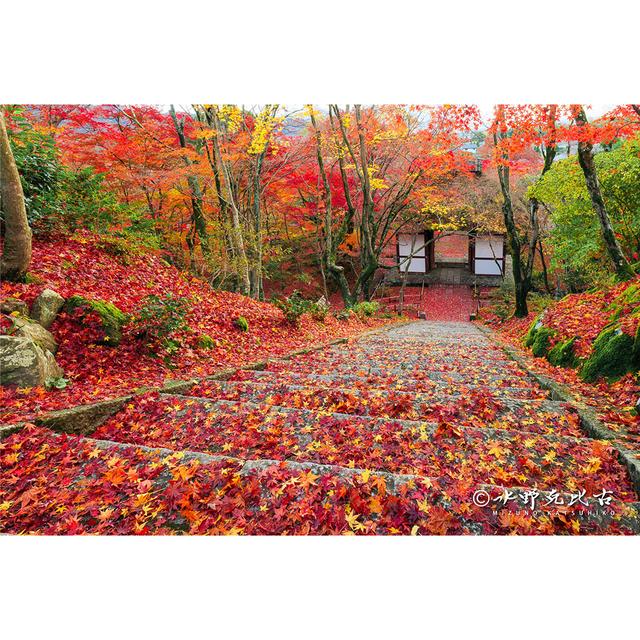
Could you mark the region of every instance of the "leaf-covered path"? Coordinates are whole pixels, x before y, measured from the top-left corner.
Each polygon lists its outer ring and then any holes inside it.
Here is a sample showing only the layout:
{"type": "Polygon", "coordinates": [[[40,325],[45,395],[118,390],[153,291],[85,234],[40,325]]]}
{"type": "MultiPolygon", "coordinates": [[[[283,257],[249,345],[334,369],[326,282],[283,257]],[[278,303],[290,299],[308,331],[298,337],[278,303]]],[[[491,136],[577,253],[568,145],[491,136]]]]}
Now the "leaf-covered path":
{"type": "Polygon", "coordinates": [[[627,472],[609,442],[591,439],[581,430],[579,415],[568,405],[555,401],[495,344],[469,322],[416,322],[289,359],[271,361],[263,371],[240,370],[227,380],[206,380],[179,394],[149,394],[137,397],[86,437],[68,436],[30,425],[0,442],[0,532],[73,533],[199,533],[292,534],[384,533],[422,534],[499,533],[637,533],[640,529],[638,498],[627,472]]]}

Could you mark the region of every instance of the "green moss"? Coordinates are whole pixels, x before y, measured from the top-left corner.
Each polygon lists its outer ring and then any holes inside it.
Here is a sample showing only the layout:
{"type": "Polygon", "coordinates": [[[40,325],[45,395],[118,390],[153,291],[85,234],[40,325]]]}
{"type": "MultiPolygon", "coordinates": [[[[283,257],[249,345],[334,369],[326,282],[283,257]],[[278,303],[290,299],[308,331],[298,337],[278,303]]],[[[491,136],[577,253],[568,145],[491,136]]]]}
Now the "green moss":
{"type": "Polygon", "coordinates": [[[198,339],[198,347],[201,349],[210,349],[216,347],[216,341],[207,334],[202,334],[198,339]]]}
{"type": "Polygon", "coordinates": [[[533,322],[530,327],[524,339],[525,346],[530,347],[533,345],[536,335],[538,331],[542,326],[542,319],[539,315],[533,322]]]}
{"type": "Polygon", "coordinates": [[[579,374],[585,381],[590,382],[602,377],[610,379],[619,377],[638,368],[638,354],[640,350],[637,344],[638,335],[636,332],[636,340],[626,334],[617,326],[613,326],[604,329],[594,341],[592,353],[582,366],[579,374]]]}
{"type": "Polygon", "coordinates": [[[536,330],[533,342],[532,341],[531,348],[532,352],[535,357],[542,357],[546,355],[549,349],[549,339],[557,333],[553,330],[542,326],[536,330]]]}
{"type": "Polygon", "coordinates": [[[547,357],[548,361],[555,366],[566,367],[576,367],[578,363],[578,359],[575,355],[574,350],[574,345],[577,338],[574,337],[558,343],[548,351],[547,357]]]}
{"type": "Polygon", "coordinates": [[[24,282],[27,284],[43,284],[46,282],[41,277],[37,275],[30,272],[27,272],[24,277],[24,282]]]}
{"type": "Polygon", "coordinates": [[[128,320],[128,316],[119,309],[113,303],[101,300],[92,300],[84,298],[83,296],[75,295],[66,302],[65,307],[67,311],[72,311],[78,308],[84,309],[86,313],[91,311],[95,313],[99,316],[105,334],[102,343],[111,346],[117,346],[120,342],[122,338],[122,328],[128,320]]]}
{"type": "Polygon", "coordinates": [[[234,323],[237,328],[244,332],[248,331],[249,327],[249,324],[247,320],[244,316],[239,316],[235,319],[234,323]]]}
{"type": "Polygon", "coordinates": [[[632,311],[634,315],[640,308],[640,284],[633,284],[628,287],[620,294],[612,300],[605,310],[610,312],[609,321],[614,322],[618,320],[622,314],[625,307],[631,306],[635,306],[639,308],[632,311]]]}

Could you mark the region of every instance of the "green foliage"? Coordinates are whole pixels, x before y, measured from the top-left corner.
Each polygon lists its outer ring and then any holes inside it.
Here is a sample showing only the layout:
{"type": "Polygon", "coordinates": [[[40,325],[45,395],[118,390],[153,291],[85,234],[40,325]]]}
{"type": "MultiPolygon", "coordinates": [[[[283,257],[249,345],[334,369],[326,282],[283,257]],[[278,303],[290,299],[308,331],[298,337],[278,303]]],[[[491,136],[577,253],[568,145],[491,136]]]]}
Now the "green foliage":
{"type": "Polygon", "coordinates": [[[238,316],[234,321],[234,325],[240,330],[244,332],[248,331],[249,327],[249,324],[247,320],[244,316],[238,316]]]}
{"type": "Polygon", "coordinates": [[[198,347],[201,349],[211,349],[216,347],[217,345],[216,341],[207,334],[202,334],[198,339],[198,347]]]}
{"type": "Polygon", "coordinates": [[[551,348],[547,354],[547,358],[550,363],[555,366],[572,368],[577,366],[578,360],[574,352],[574,345],[577,339],[575,336],[564,341],[558,342],[555,346],[551,348]]]}
{"type": "Polygon", "coordinates": [[[606,328],[599,334],[593,344],[592,354],[583,364],[580,371],[580,375],[586,382],[592,382],[602,377],[609,379],[617,378],[627,373],[638,369],[638,355],[640,351],[636,334],[636,340],[620,330],[619,326],[615,325],[606,328]]]}
{"type": "Polygon", "coordinates": [[[547,353],[549,349],[549,341],[557,332],[544,326],[542,326],[536,330],[531,346],[532,353],[536,357],[544,357],[547,353]]]}
{"type": "Polygon", "coordinates": [[[302,315],[312,310],[312,302],[304,299],[301,293],[295,290],[290,296],[281,299],[273,298],[272,303],[282,311],[287,322],[294,326],[298,326],[302,315]]]}
{"type": "MultiPolygon", "coordinates": [[[[571,291],[581,291],[593,285],[603,286],[609,283],[611,269],[604,247],[598,219],[594,212],[577,157],[573,156],[558,162],[537,182],[529,188],[528,194],[537,198],[548,206],[551,212],[552,229],[550,240],[553,246],[551,267],[561,271],[565,282],[571,291]]],[[[608,152],[597,153],[594,158],[603,196],[615,230],[623,250],[629,260],[640,247],[640,188],[640,137],[625,142],[608,152]]]]}
{"type": "Polygon", "coordinates": [[[375,301],[364,301],[359,303],[358,303],[352,307],[352,311],[360,318],[373,316],[379,309],[379,303],[375,301]]]}
{"type": "Polygon", "coordinates": [[[76,171],[66,169],[61,173],[58,190],[60,199],[59,206],[59,222],[64,228],[73,231],[78,228],[84,228],[100,232],[108,231],[109,226],[124,219],[128,209],[119,203],[115,194],[109,191],[104,184],[104,176],[87,167],[76,171]]]}
{"type": "Polygon", "coordinates": [[[68,299],[65,304],[65,310],[69,312],[73,312],[80,308],[84,314],[92,312],[96,314],[100,319],[105,335],[101,343],[110,346],[116,346],[120,343],[122,336],[122,327],[129,321],[129,316],[123,312],[116,306],[113,303],[101,300],[91,300],[79,295],[75,295],[68,299]]]}
{"type": "Polygon", "coordinates": [[[48,378],[45,382],[45,387],[48,389],[65,389],[71,384],[69,380],[63,377],[58,377],[56,378],[48,378]]]}
{"type": "Polygon", "coordinates": [[[171,351],[169,337],[174,334],[188,329],[186,317],[191,305],[190,301],[186,298],[166,294],[165,296],[150,295],[145,298],[141,307],[137,314],[134,322],[136,335],[148,344],[154,344],[165,341],[163,345],[167,351],[171,351]]]}
{"type": "Polygon", "coordinates": [[[336,313],[336,319],[340,321],[347,321],[352,317],[353,313],[351,309],[344,309],[336,313]]]}
{"type": "Polygon", "coordinates": [[[24,116],[21,107],[12,111],[11,117],[16,126],[10,133],[10,140],[14,156],[21,180],[25,198],[25,203],[29,222],[32,226],[40,221],[52,218],[60,213],[59,184],[63,173],[63,169],[59,161],[53,138],[49,135],[36,131],[24,116]]]}

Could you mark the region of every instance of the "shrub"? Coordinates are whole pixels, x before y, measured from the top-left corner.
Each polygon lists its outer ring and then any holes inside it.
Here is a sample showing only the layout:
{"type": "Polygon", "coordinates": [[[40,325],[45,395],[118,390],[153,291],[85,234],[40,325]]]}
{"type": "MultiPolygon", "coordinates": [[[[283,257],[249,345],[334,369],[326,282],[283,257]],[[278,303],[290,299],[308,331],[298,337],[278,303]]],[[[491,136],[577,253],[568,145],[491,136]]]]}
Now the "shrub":
{"type": "Polygon", "coordinates": [[[319,322],[325,322],[330,306],[324,297],[322,297],[316,302],[311,303],[310,307],[310,311],[311,317],[315,320],[319,322]]]}
{"type": "Polygon", "coordinates": [[[55,378],[47,378],[45,382],[45,387],[50,390],[53,389],[65,389],[71,384],[69,380],[63,377],[59,377],[55,378]]]}
{"type": "MultiPolygon", "coordinates": [[[[149,344],[165,341],[173,334],[179,331],[187,330],[186,316],[190,308],[190,301],[186,298],[173,296],[171,293],[161,297],[153,294],[146,297],[135,319],[134,328],[137,337],[149,344]]],[[[167,344],[163,346],[172,346],[167,344]]]]}
{"type": "Polygon", "coordinates": [[[375,301],[364,301],[357,304],[352,307],[352,311],[360,318],[365,317],[370,317],[374,315],[379,309],[379,303],[375,301]]]}
{"type": "Polygon", "coordinates": [[[303,298],[303,297],[298,291],[294,291],[290,296],[280,299],[273,299],[272,303],[282,311],[287,322],[292,325],[297,326],[299,325],[300,319],[303,314],[312,310],[312,305],[313,303],[303,298]]]}
{"type": "Polygon", "coordinates": [[[349,309],[345,309],[336,313],[336,319],[340,321],[348,321],[351,317],[353,312],[349,309]]]}
{"type": "Polygon", "coordinates": [[[234,321],[234,325],[240,330],[244,332],[248,331],[249,327],[249,324],[247,320],[244,316],[238,316],[234,321]]]}

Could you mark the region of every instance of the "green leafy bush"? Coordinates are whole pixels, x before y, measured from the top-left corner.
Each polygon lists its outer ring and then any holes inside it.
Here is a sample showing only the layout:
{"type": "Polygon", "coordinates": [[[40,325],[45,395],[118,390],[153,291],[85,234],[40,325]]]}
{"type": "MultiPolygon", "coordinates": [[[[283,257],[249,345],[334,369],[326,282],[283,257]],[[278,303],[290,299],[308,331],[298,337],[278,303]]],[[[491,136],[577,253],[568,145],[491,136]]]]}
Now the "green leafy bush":
{"type": "Polygon", "coordinates": [[[45,387],[48,389],[65,389],[71,384],[69,380],[63,377],[58,377],[56,378],[48,378],[45,382],[45,387]]]}
{"type": "Polygon", "coordinates": [[[370,317],[374,315],[379,309],[379,303],[375,301],[364,301],[359,303],[358,303],[352,307],[352,311],[361,318],[366,317],[370,317]]]}
{"type": "Polygon", "coordinates": [[[310,312],[314,303],[303,298],[303,297],[298,291],[294,291],[290,296],[280,299],[275,298],[271,302],[282,311],[287,322],[294,326],[298,326],[300,321],[301,316],[305,313],[310,312]]]}
{"type": "MultiPolygon", "coordinates": [[[[149,344],[161,343],[177,332],[188,330],[186,317],[191,305],[189,299],[168,294],[163,297],[155,295],[150,295],[145,298],[142,306],[136,315],[134,323],[134,330],[138,338],[149,344]]],[[[172,347],[168,342],[163,347],[172,347]]]]}
{"type": "Polygon", "coordinates": [[[249,327],[249,324],[247,320],[244,316],[238,316],[234,321],[234,325],[240,330],[244,332],[248,331],[249,327]]]}
{"type": "Polygon", "coordinates": [[[217,345],[216,341],[207,334],[202,334],[198,339],[198,347],[201,349],[211,349],[216,347],[217,345]]]}

